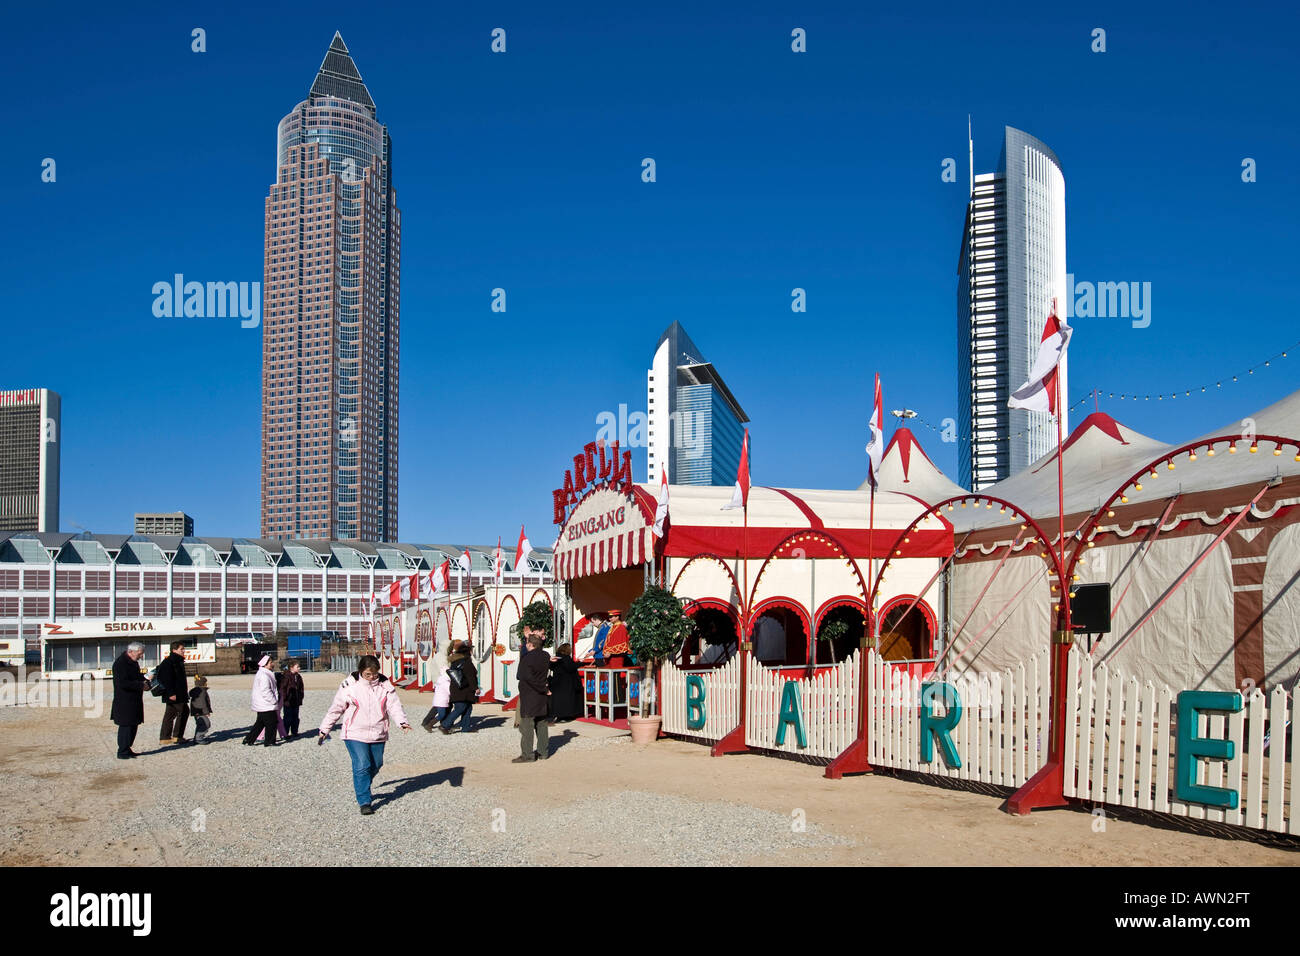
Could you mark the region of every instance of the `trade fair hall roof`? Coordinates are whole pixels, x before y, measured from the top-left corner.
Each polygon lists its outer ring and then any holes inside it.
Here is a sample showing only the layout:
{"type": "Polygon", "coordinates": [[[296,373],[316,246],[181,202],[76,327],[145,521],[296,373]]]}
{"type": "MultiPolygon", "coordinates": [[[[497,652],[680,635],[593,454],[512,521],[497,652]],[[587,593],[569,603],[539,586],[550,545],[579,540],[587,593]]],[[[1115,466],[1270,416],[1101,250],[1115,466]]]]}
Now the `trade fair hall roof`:
{"type": "MultiPolygon", "coordinates": [[[[57,563],[108,566],[116,555],[117,564],[164,568],[171,562],[174,566],[218,570],[224,562],[237,567],[296,567],[306,569],[346,570],[427,571],[449,559],[454,567],[463,550],[471,554],[471,574],[491,574],[495,545],[441,545],[313,539],[309,540],[214,537],[182,537],[175,535],[135,535],[82,533],[17,532],[0,532],[0,563],[24,563],[47,562],[51,551],[57,554],[57,563]]],[[[529,559],[528,574],[550,572],[551,549],[535,547],[529,559]]],[[[514,546],[502,546],[506,572],[514,574],[514,546]]]]}

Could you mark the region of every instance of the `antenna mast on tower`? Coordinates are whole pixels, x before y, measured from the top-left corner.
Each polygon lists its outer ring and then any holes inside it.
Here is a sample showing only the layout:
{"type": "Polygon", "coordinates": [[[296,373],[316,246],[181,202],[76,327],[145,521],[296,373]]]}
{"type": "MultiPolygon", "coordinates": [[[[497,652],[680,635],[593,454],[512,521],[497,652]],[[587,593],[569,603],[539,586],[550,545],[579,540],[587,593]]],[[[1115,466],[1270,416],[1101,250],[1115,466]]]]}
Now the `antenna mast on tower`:
{"type": "Polygon", "coordinates": [[[968,137],[969,159],[969,195],[973,198],[973,138],[971,130],[971,117],[968,113],[968,137]]]}

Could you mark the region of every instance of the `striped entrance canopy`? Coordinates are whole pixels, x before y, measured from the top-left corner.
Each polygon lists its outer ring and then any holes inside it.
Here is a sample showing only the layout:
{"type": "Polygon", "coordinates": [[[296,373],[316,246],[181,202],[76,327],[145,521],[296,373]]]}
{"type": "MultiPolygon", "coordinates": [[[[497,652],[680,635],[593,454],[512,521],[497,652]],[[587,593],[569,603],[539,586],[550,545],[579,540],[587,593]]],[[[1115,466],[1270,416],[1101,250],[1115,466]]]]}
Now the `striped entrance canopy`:
{"type": "Polygon", "coordinates": [[[555,547],[553,565],[555,577],[560,580],[570,580],[621,568],[634,567],[652,559],[654,552],[653,520],[654,502],[642,488],[635,488],[633,495],[626,495],[612,487],[602,486],[591,491],[576,505],[563,526],[555,547]]]}

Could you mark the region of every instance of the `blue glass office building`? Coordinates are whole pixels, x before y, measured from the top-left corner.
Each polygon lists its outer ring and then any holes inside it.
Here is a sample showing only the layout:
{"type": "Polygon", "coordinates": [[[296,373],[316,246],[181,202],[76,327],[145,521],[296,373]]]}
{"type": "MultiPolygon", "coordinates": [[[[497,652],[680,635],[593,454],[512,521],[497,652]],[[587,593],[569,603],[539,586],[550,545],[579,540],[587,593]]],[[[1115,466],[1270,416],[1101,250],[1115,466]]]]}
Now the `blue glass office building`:
{"type": "Polygon", "coordinates": [[[747,416],[719,374],[676,321],[660,337],[647,378],[647,414],[648,474],[651,485],[659,484],[662,469],[666,468],[670,484],[714,485],[728,486],[735,482],[747,416]]]}

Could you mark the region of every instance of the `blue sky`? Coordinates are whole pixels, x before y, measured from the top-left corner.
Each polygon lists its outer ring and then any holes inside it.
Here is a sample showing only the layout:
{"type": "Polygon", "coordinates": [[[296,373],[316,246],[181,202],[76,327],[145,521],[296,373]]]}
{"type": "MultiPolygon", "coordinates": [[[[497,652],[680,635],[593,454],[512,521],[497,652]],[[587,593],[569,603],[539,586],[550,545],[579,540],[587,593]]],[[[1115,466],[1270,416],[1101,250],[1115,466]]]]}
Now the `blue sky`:
{"type": "MultiPolygon", "coordinates": [[[[966,197],[966,114],[973,115],[976,172],[993,170],[1004,123],[1048,142],[1066,169],[1068,265],[1078,280],[1151,282],[1151,325],[1137,330],[1125,319],[1078,319],[1071,351],[1071,400],[1102,388],[1101,409],[1161,440],[1189,438],[1262,407],[1300,386],[1300,354],[1211,394],[1172,402],[1115,402],[1107,392],[1168,392],[1227,378],[1300,340],[1294,313],[1298,245],[1296,12],[1283,5],[1215,8],[1187,4],[1002,7],[928,4],[917,12],[864,10],[862,4],[473,5],[313,3],[306,27],[291,10],[238,2],[185,9],[172,4],[22,6],[6,13],[6,148],[0,152],[4,298],[0,388],[48,386],[63,395],[63,530],[128,531],[135,510],[188,510],[202,535],[257,535],[259,514],[261,335],[231,319],[156,319],[150,287],[178,272],[198,281],[261,281],[264,198],[274,177],[276,122],[305,96],[335,29],[340,29],[394,139],[394,178],[403,215],[400,446],[400,538],[410,541],[512,541],[524,521],[535,544],[551,543],[550,492],[605,410],[645,408],[645,373],[657,335],[676,318],[719,369],[751,416],[755,482],[790,487],[854,487],[862,480],[871,376],[881,372],[886,408],[911,407],[933,424],[956,415],[955,273],[966,197]],[[489,52],[492,28],[507,30],[507,53],[489,52]],[[807,314],[790,312],[793,288],[807,290],[807,314]],[[207,53],[191,53],[192,28],[206,29],[207,53]],[[642,158],[656,159],[657,183],[641,182],[642,158]],[[807,53],[790,51],[793,28],[807,30],[807,53]],[[489,310],[495,287],[507,290],[507,313],[489,310]],[[941,181],[943,158],[956,158],[957,183],[941,181]],[[1091,52],[1093,28],[1106,29],[1106,53],[1091,52]],[[1257,161],[1257,182],[1241,181],[1245,157],[1257,161]],[[40,181],[44,158],[56,160],[56,182],[40,181]]],[[[930,456],[955,478],[956,447],[917,427],[930,456]]]]}

